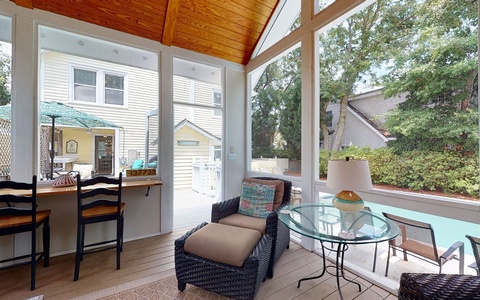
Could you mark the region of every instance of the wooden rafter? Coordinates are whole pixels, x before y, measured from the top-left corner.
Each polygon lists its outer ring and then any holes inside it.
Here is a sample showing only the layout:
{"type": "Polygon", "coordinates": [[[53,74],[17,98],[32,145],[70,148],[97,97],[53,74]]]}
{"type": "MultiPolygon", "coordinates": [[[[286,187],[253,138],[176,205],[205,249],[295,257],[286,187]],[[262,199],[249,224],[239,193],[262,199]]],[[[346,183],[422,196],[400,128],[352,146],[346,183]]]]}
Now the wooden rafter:
{"type": "Polygon", "coordinates": [[[172,45],[173,37],[175,29],[175,25],[177,21],[178,12],[179,8],[179,0],[169,0],[168,3],[167,8],[167,12],[165,17],[165,21],[163,30],[162,43],[163,45],[170,46],[172,45]]]}
{"type": "Polygon", "coordinates": [[[33,9],[33,0],[15,0],[15,3],[19,6],[25,7],[26,8],[33,9]]]}

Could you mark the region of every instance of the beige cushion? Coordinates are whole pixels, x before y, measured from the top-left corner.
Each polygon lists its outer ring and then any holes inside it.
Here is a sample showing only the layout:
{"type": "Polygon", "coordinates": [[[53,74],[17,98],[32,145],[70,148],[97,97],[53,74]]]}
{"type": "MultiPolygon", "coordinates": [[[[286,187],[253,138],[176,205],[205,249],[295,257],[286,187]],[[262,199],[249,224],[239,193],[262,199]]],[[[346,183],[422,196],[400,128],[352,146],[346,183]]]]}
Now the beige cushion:
{"type": "Polygon", "coordinates": [[[266,185],[275,185],[275,194],[274,199],[273,210],[276,210],[281,204],[283,199],[284,191],[284,182],[281,180],[264,180],[252,178],[244,178],[244,181],[250,183],[256,183],[266,185]]]}
{"type": "Polygon", "coordinates": [[[266,230],[266,219],[264,218],[254,217],[236,213],[221,219],[220,219],[218,223],[232,226],[245,228],[252,229],[257,231],[264,235],[266,230]]]}
{"type": "Polygon", "coordinates": [[[241,267],[261,238],[261,234],[257,231],[249,229],[229,226],[216,223],[210,223],[200,229],[187,238],[184,248],[185,251],[214,261],[236,266],[241,267]]]}

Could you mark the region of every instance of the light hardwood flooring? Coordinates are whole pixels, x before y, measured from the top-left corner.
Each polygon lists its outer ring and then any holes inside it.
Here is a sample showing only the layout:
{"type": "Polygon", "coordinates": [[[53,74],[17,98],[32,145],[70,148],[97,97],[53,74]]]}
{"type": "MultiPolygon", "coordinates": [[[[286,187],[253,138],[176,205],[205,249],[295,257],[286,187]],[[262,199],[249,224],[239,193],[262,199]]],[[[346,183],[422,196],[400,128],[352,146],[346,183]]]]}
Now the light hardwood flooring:
{"type": "MultiPolygon", "coordinates": [[[[87,255],[81,265],[80,278],[77,282],[73,282],[74,254],[52,257],[49,268],[43,268],[42,261],[37,267],[36,288],[33,292],[29,290],[29,265],[6,270],[0,272],[0,299],[25,299],[40,295],[44,295],[47,300],[63,299],[70,299],[108,288],[114,287],[143,278],[168,274],[174,274],[174,240],[184,234],[187,230],[177,230],[169,234],[124,243],[124,250],[121,257],[122,265],[120,270],[115,270],[115,256],[113,250],[87,255]]],[[[295,287],[298,279],[308,276],[317,275],[323,264],[320,256],[304,249],[292,242],[275,267],[275,275],[273,279],[267,279],[260,288],[255,299],[339,299],[335,278],[328,274],[319,279],[303,282],[300,288],[295,287]]],[[[358,292],[358,287],[341,279],[342,290],[345,300],[352,299],[363,300],[386,299],[391,300],[397,297],[363,279],[347,272],[347,277],[357,280],[362,286],[362,292],[358,292]]]]}

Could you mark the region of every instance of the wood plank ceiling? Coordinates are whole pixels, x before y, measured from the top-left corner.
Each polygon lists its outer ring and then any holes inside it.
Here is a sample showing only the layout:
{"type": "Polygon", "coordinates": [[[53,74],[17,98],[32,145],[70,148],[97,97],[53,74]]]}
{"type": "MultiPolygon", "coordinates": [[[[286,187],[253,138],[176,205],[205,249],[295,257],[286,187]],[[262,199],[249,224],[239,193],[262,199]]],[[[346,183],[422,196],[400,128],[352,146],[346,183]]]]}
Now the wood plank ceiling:
{"type": "Polygon", "coordinates": [[[260,37],[279,0],[11,0],[18,5],[26,8],[43,10],[134,35],[157,41],[167,46],[174,46],[217,57],[241,64],[247,64],[260,37]]]}

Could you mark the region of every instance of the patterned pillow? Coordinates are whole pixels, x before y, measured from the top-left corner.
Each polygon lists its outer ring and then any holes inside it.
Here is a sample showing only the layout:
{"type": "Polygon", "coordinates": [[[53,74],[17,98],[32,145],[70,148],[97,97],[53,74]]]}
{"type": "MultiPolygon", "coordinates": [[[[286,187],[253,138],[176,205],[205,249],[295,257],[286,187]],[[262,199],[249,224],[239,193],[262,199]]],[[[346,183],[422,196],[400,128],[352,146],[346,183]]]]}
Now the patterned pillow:
{"type": "Polygon", "coordinates": [[[275,194],[275,185],[266,185],[255,183],[242,182],[242,191],[240,199],[240,203],[238,213],[250,216],[257,217],[266,218],[273,210],[273,202],[275,194]]]}

